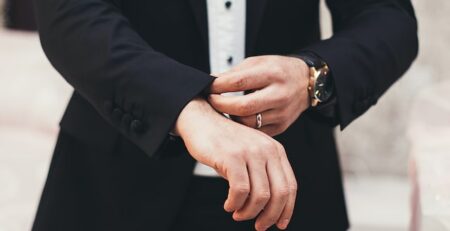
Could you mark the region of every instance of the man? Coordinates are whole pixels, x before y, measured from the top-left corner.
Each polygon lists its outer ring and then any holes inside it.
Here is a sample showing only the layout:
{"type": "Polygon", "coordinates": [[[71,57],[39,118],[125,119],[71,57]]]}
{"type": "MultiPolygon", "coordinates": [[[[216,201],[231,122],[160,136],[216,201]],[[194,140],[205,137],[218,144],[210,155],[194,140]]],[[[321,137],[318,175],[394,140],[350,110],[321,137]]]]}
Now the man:
{"type": "Polygon", "coordinates": [[[406,71],[416,56],[418,47],[416,21],[410,0],[327,0],[333,17],[334,37],[320,42],[319,17],[319,0],[172,0],[45,0],[36,0],[38,24],[43,47],[52,64],[76,90],[61,122],[61,130],[34,225],[33,230],[264,230],[275,228],[293,230],[347,230],[348,226],[338,159],[333,136],[333,127],[339,124],[342,129],[372,106],[387,88],[406,71]]]}

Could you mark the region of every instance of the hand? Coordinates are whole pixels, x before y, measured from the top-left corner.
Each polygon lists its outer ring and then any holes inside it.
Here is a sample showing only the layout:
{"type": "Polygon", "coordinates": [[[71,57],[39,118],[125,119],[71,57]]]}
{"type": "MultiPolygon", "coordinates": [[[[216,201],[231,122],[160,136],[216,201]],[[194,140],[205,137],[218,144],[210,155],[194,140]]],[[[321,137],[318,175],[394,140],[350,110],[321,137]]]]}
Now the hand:
{"type": "Polygon", "coordinates": [[[256,114],[261,113],[263,125],[260,130],[271,136],[275,136],[284,132],[300,115],[304,111],[310,106],[310,100],[307,89],[309,80],[309,69],[305,62],[299,58],[283,56],[257,56],[245,59],[242,63],[233,68],[229,71],[215,76],[218,77],[211,86],[211,94],[208,100],[213,107],[218,111],[232,115],[235,120],[247,126],[254,128],[256,127],[256,114]],[[238,91],[253,91],[252,93],[242,96],[222,96],[221,93],[232,92],[238,91]]]}
{"type": "Polygon", "coordinates": [[[214,110],[204,99],[193,99],[182,111],[175,125],[175,132],[181,136],[190,154],[198,161],[213,168],[229,182],[229,192],[223,208],[228,212],[233,212],[233,219],[240,221],[256,218],[255,229],[260,230],[266,230],[275,223],[281,229],[285,229],[291,219],[296,199],[297,183],[283,146],[271,137],[257,130],[249,128],[226,118],[214,110]]]}

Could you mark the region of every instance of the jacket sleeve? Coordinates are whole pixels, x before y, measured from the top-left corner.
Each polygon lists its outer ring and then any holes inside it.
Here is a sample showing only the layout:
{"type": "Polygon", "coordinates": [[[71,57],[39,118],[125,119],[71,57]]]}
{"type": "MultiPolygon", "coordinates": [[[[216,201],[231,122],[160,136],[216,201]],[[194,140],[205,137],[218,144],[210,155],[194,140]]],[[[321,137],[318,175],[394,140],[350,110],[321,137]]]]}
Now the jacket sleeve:
{"type": "Polygon", "coordinates": [[[318,55],[329,65],[335,84],[335,90],[337,101],[335,119],[342,129],[366,111],[377,102],[378,98],[407,70],[417,55],[418,51],[417,24],[413,8],[409,0],[327,0],[327,4],[331,12],[333,21],[333,36],[329,39],[313,44],[304,49],[318,55]]]}
{"type": "Polygon", "coordinates": [[[213,78],[207,74],[195,69],[177,62],[151,48],[132,28],[129,22],[111,1],[103,0],[35,0],[38,22],[38,28],[42,46],[51,63],[56,69],[67,81],[79,93],[98,111],[100,115],[125,136],[150,156],[154,156],[161,144],[165,141],[179,114],[185,105],[212,82],[213,78]]]}

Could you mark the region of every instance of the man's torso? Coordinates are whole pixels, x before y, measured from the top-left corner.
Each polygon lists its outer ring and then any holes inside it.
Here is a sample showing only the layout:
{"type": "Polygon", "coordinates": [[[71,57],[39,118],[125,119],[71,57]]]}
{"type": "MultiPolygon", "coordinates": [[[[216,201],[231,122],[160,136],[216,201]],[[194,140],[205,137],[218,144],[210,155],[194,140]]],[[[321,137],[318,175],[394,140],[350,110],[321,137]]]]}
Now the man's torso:
{"type": "MultiPolygon", "coordinates": [[[[82,96],[75,92],[73,97],[61,122],[62,137],[55,153],[38,215],[36,219],[43,227],[56,214],[70,211],[71,216],[61,217],[61,224],[82,220],[73,230],[85,224],[100,228],[105,227],[118,230],[132,224],[135,229],[164,230],[170,222],[179,204],[190,179],[195,162],[186,151],[181,140],[167,140],[159,150],[165,156],[174,156],[164,160],[151,160],[140,150],[106,122],[82,96]],[[102,219],[87,218],[82,214],[99,215],[102,219]]],[[[291,229],[332,226],[344,229],[348,226],[338,159],[333,136],[333,128],[324,123],[311,112],[306,112],[284,133],[277,138],[285,147],[299,183],[299,195],[291,229]]],[[[156,50],[182,63],[210,73],[210,67],[206,1],[194,0],[132,0],[128,1],[116,1],[119,8],[137,32],[156,50]]],[[[320,40],[318,0],[288,0],[284,1],[272,0],[248,0],[246,6],[246,17],[245,56],[268,54],[288,54],[320,40]]]]}

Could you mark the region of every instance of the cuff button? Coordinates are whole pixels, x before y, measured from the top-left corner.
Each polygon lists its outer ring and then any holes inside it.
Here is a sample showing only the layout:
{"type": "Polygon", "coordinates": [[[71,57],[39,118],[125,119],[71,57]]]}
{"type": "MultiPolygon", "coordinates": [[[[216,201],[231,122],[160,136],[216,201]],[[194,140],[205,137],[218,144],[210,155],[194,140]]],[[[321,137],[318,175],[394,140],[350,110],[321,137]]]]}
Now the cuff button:
{"type": "Polygon", "coordinates": [[[133,120],[130,125],[131,132],[132,131],[136,133],[140,133],[144,132],[145,128],[143,123],[141,122],[143,121],[137,120],[133,120]]]}

